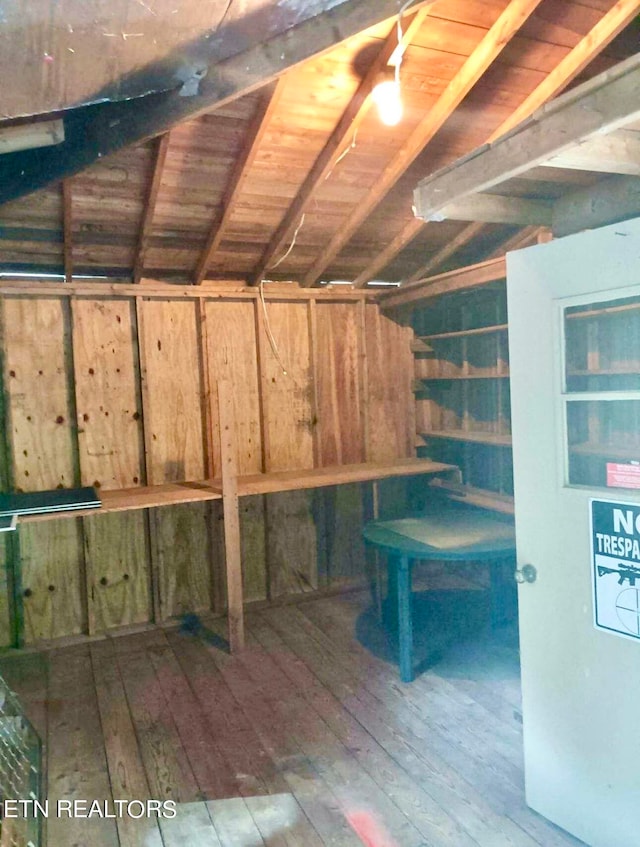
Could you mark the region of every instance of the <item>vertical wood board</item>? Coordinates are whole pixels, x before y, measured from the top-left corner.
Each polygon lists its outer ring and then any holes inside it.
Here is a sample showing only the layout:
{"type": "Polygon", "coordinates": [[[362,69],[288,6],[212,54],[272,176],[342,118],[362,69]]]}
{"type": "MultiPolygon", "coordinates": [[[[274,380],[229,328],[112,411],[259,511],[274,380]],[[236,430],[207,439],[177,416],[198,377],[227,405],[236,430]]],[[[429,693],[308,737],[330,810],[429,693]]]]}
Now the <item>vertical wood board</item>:
{"type": "Polygon", "coordinates": [[[153,524],[154,540],[158,561],[158,576],[160,592],[161,616],[165,619],[187,613],[208,610],[211,604],[211,559],[207,504],[184,504],[153,510],[153,524]]]}
{"type": "Polygon", "coordinates": [[[205,479],[205,460],[203,422],[203,394],[197,307],[195,302],[154,299],[142,299],[140,307],[142,326],[140,332],[142,375],[147,384],[143,396],[145,405],[143,410],[150,442],[146,443],[148,479],[151,484],[174,481],[205,479]]]}
{"type": "Polygon", "coordinates": [[[108,489],[130,487],[144,483],[144,466],[135,312],[131,299],[101,299],[97,300],[75,299],[72,304],[74,361],[79,453],[82,483],[108,489]]]}
{"type": "Polygon", "coordinates": [[[267,530],[267,554],[269,566],[270,597],[306,592],[318,587],[316,532],[313,511],[313,491],[292,491],[272,494],[267,497],[266,506],[267,530]]]}
{"type": "Polygon", "coordinates": [[[280,362],[267,338],[263,346],[266,353],[262,366],[263,396],[266,395],[265,426],[268,430],[269,451],[265,465],[269,471],[313,468],[313,419],[311,358],[307,304],[269,301],[266,305],[266,316],[263,324],[266,332],[269,327],[279,356],[280,362]]]}
{"type": "Polygon", "coordinates": [[[211,425],[214,432],[213,442],[214,475],[220,476],[220,445],[218,400],[215,388],[219,379],[227,379],[233,388],[233,407],[235,423],[235,442],[237,446],[239,475],[257,473],[262,470],[259,381],[256,351],[256,331],[253,301],[205,301],[205,315],[207,346],[206,353],[208,368],[211,425]]]}
{"type": "Polygon", "coordinates": [[[414,455],[415,425],[415,406],[412,388],[413,356],[410,344],[413,330],[401,326],[381,314],[377,305],[369,304],[365,306],[366,314],[366,348],[368,363],[369,387],[369,461],[382,461],[414,455]]]}
{"type": "Polygon", "coordinates": [[[87,591],[90,629],[96,633],[116,627],[147,621],[151,620],[149,555],[145,522],[146,511],[136,511],[95,516],[83,519],[85,552],[87,575],[87,591]]]}
{"type": "Polygon", "coordinates": [[[358,345],[358,323],[357,304],[321,303],[316,305],[317,345],[317,371],[318,417],[321,424],[320,456],[323,465],[364,462],[364,450],[362,445],[358,345]]]}
{"type": "Polygon", "coordinates": [[[22,580],[26,643],[42,640],[77,634],[86,631],[84,564],[80,518],[23,524],[20,530],[20,544],[22,564],[22,580]]]}
{"type": "Polygon", "coordinates": [[[8,398],[15,487],[20,490],[34,491],[60,487],[72,487],[76,484],[71,392],[70,357],[70,333],[67,298],[50,297],[38,299],[25,297],[8,297],[4,304],[5,385],[8,398]]]}

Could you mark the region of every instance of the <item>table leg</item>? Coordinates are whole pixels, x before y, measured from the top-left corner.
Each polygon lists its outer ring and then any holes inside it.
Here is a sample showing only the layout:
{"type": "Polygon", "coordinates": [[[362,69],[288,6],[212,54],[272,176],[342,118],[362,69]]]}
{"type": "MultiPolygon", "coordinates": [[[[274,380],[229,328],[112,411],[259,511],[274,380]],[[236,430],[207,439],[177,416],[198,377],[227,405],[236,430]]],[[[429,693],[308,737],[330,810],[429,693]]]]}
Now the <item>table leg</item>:
{"type": "Polygon", "coordinates": [[[398,603],[398,624],[400,664],[400,677],[403,682],[411,682],[413,678],[413,633],[411,599],[411,570],[409,558],[401,555],[398,560],[397,575],[398,603]]]}

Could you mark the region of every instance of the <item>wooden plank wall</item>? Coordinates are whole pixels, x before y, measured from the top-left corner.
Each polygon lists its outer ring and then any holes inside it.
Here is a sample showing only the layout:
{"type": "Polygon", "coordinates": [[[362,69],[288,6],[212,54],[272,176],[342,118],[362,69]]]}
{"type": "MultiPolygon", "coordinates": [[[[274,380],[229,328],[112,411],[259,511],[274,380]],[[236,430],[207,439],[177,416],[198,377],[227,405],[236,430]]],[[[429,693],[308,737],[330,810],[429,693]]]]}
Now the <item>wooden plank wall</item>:
{"type": "MultiPolygon", "coordinates": [[[[222,377],[232,382],[240,474],[414,456],[414,406],[411,382],[411,332],[381,315],[377,306],[358,299],[329,301],[301,291],[299,299],[223,297],[145,295],[143,285],[138,295],[110,291],[104,295],[10,294],[1,301],[3,412],[7,437],[0,470],[4,488],[28,491],[92,484],[103,490],[216,477],[219,473],[220,449],[216,383],[222,377]]],[[[220,503],[213,502],[29,524],[19,530],[26,642],[33,642],[169,618],[186,613],[225,608],[224,553],[220,503]]],[[[241,528],[246,599],[260,600],[312,589],[365,573],[361,540],[362,486],[348,486],[338,490],[290,492],[242,499],[241,528]]],[[[0,582],[0,643],[9,643],[11,631],[6,571],[0,582]]]]}

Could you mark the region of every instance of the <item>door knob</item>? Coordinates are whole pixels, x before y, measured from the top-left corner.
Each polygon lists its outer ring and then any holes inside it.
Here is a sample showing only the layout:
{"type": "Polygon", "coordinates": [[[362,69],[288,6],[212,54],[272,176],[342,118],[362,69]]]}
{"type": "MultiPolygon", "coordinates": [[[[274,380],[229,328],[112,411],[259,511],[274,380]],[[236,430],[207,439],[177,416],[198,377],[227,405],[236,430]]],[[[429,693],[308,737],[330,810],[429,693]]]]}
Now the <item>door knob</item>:
{"type": "Polygon", "coordinates": [[[514,575],[517,583],[534,583],[537,578],[537,569],[531,564],[522,565],[522,568],[516,570],[514,575]]]}

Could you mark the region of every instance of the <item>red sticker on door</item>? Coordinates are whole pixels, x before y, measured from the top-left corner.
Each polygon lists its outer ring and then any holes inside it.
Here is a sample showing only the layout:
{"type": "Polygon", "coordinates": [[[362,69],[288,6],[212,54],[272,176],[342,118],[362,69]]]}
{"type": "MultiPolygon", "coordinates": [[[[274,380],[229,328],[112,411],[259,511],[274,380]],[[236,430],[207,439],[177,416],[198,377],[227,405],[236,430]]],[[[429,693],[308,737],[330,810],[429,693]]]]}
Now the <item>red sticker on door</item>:
{"type": "Polygon", "coordinates": [[[607,479],[607,487],[612,487],[632,489],[640,489],[640,462],[638,463],[630,463],[626,464],[620,463],[606,463],[607,479]]]}

